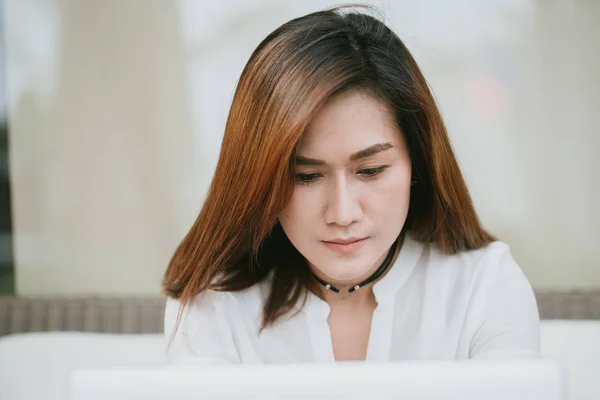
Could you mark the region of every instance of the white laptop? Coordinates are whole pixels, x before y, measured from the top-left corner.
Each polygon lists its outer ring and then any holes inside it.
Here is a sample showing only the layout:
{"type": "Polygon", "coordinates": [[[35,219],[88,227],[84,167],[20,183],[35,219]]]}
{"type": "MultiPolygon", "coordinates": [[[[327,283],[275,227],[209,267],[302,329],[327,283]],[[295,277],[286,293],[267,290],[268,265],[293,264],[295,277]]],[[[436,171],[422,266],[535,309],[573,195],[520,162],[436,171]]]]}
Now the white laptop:
{"type": "Polygon", "coordinates": [[[303,399],[342,400],[367,399],[438,400],[567,400],[566,378],[563,367],[549,359],[534,360],[503,361],[414,362],[394,363],[352,363],[285,365],[203,365],[156,368],[81,369],[73,372],[70,379],[70,400],[168,400],[213,399],[227,400],[240,399],[303,399]]]}

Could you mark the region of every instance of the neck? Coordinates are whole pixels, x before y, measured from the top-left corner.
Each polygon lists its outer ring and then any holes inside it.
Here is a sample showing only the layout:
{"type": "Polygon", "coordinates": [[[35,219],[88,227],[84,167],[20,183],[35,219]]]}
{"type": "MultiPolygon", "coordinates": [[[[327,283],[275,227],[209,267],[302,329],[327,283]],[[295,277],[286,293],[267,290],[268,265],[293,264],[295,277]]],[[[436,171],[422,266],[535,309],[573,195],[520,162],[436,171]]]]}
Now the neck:
{"type": "Polygon", "coordinates": [[[317,295],[322,299],[328,303],[330,307],[341,308],[347,307],[352,308],[360,307],[370,305],[376,303],[376,300],[373,289],[374,282],[365,286],[348,297],[346,292],[344,293],[347,297],[343,298],[338,294],[319,285],[317,287],[318,292],[317,295]]]}

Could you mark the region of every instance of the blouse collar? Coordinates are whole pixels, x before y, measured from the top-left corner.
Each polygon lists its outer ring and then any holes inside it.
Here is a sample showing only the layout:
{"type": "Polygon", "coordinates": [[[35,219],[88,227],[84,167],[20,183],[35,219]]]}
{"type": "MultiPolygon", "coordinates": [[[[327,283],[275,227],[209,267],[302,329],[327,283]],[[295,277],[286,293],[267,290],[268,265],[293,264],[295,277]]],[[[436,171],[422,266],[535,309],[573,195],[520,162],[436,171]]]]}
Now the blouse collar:
{"type": "Polygon", "coordinates": [[[424,248],[424,244],[414,239],[408,232],[404,239],[402,246],[396,259],[392,267],[385,276],[373,284],[373,290],[377,302],[380,306],[389,304],[394,301],[396,295],[404,285],[414,270],[420,258],[424,248]]]}

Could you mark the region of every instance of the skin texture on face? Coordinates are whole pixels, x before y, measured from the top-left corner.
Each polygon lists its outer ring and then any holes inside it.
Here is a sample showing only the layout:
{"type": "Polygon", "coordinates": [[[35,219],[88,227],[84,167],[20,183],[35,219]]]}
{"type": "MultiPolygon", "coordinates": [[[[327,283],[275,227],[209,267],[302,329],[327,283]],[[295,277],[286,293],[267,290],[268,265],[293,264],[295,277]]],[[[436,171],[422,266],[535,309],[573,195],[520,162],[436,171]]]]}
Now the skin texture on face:
{"type": "Polygon", "coordinates": [[[278,218],[290,241],[306,259],[311,270],[322,279],[334,285],[353,285],[368,277],[378,268],[401,231],[406,219],[409,205],[411,177],[411,162],[404,136],[393,121],[388,105],[365,93],[351,92],[332,97],[318,112],[308,126],[299,145],[296,160],[296,180],[293,196],[278,218]],[[350,239],[350,244],[334,243],[350,239]]]}

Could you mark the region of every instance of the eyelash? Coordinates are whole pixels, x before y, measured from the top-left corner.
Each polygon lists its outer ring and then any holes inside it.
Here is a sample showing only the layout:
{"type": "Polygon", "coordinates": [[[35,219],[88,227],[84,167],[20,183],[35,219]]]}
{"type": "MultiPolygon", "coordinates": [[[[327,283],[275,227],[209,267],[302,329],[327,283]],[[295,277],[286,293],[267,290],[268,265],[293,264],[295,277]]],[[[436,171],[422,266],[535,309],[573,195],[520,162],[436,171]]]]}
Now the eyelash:
{"type": "MultiPolygon", "coordinates": [[[[378,178],[380,174],[386,170],[389,166],[378,166],[380,167],[364,168],[358,171],[364,178],[369,180],[378,178]]],[[[307,185],[314,183],[318,179],[320,175],[319,173],[310,173],[308,174],[304,173],[296,174],[296,179],[299,183],[307,185]]]]}

